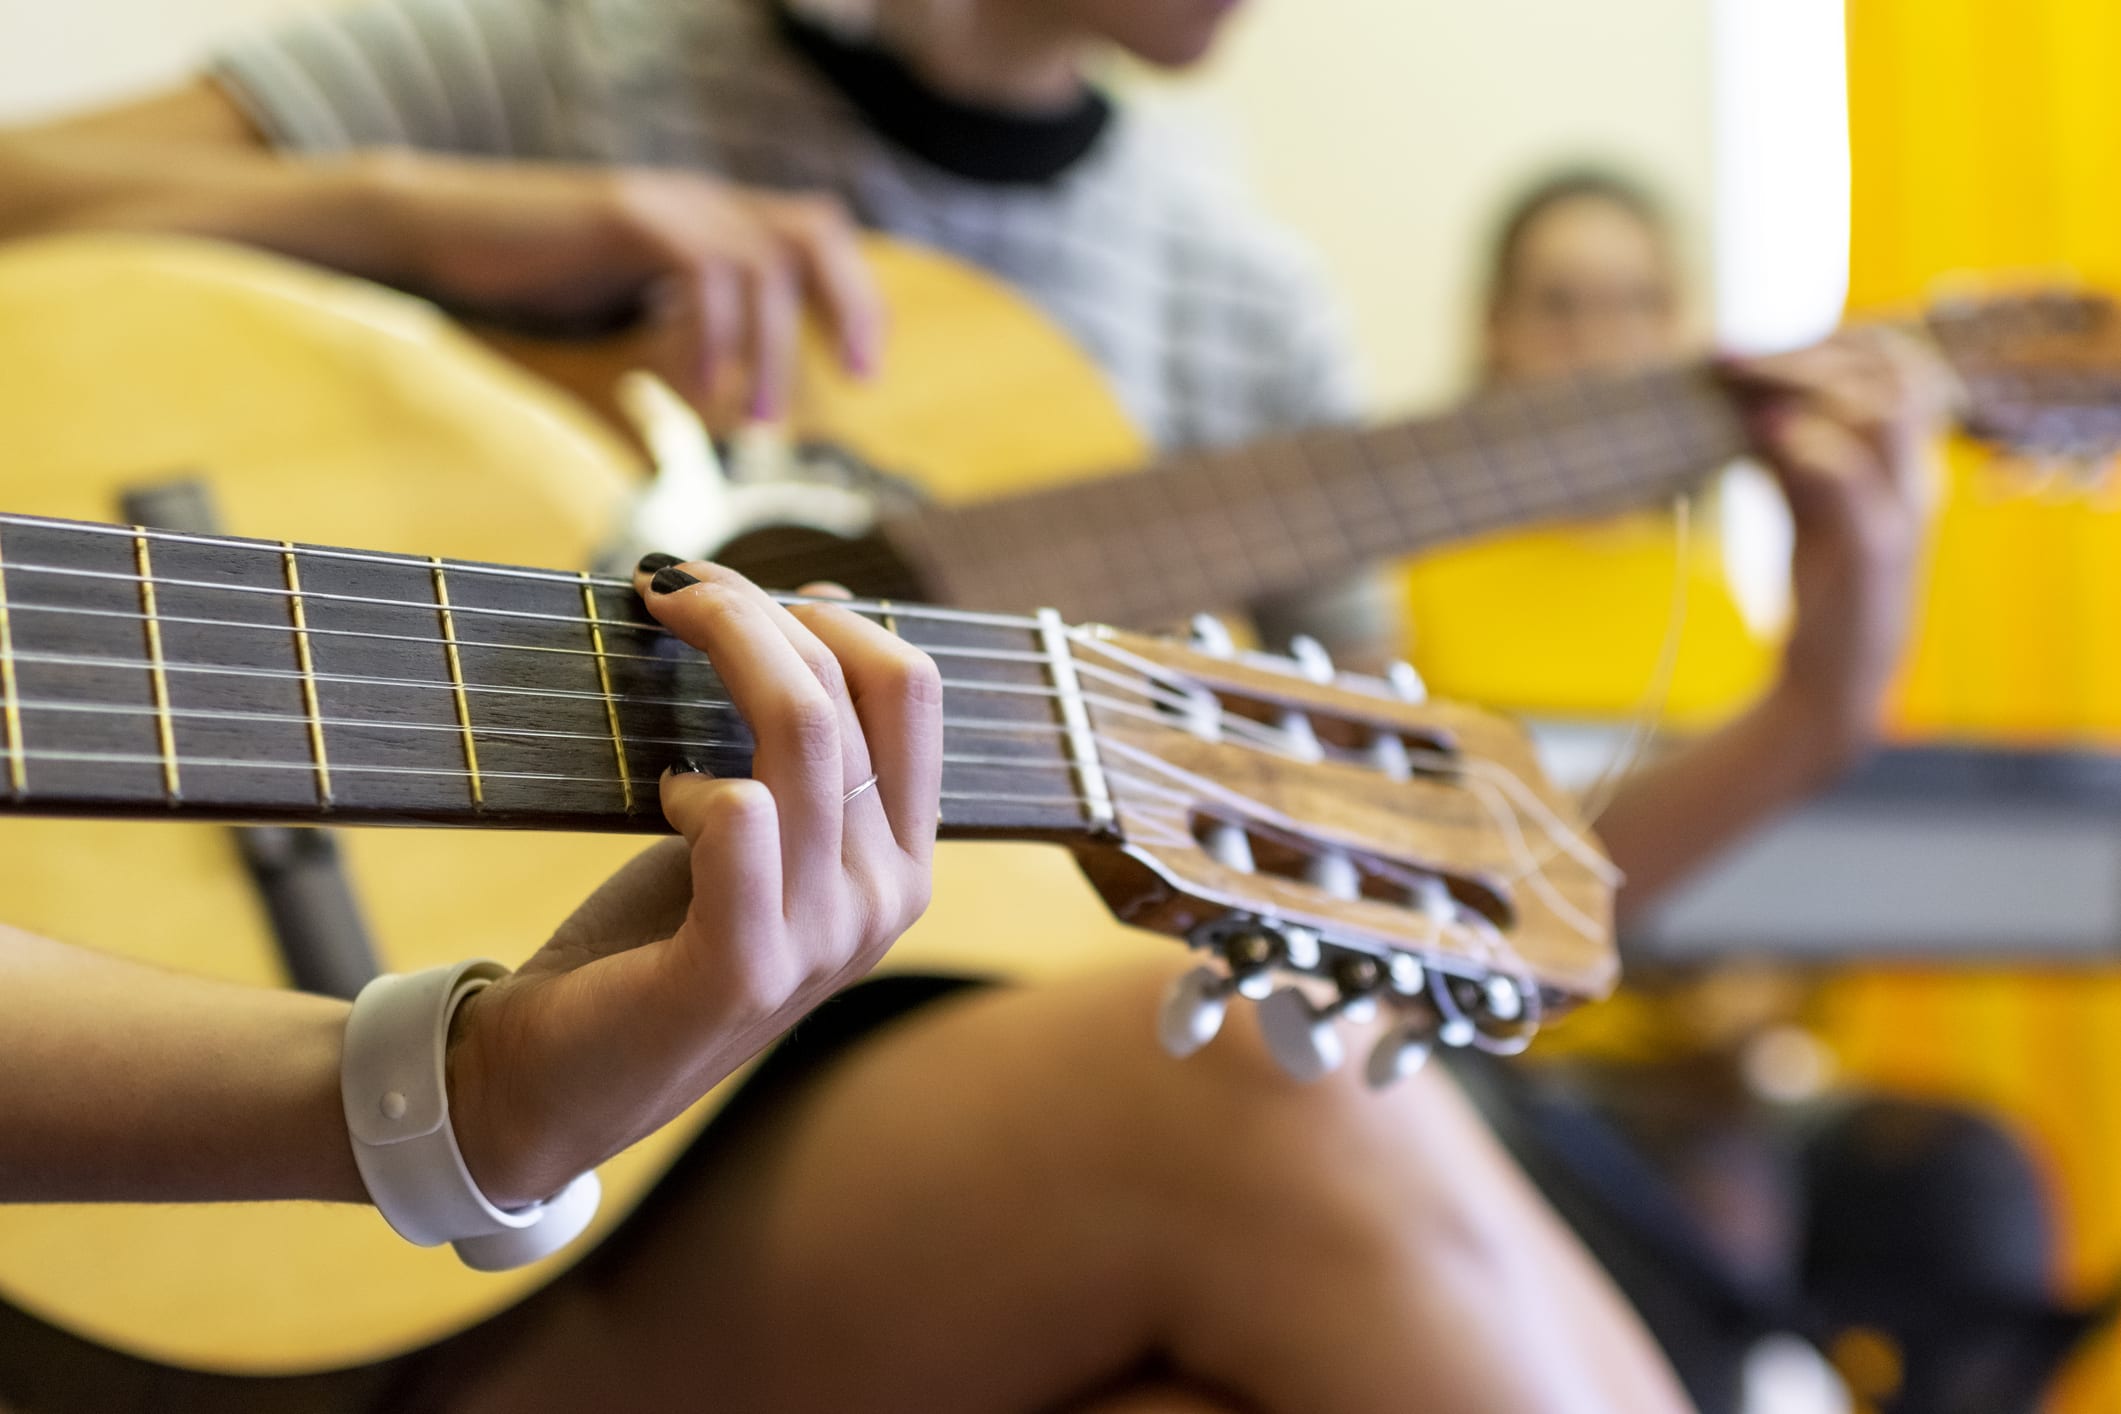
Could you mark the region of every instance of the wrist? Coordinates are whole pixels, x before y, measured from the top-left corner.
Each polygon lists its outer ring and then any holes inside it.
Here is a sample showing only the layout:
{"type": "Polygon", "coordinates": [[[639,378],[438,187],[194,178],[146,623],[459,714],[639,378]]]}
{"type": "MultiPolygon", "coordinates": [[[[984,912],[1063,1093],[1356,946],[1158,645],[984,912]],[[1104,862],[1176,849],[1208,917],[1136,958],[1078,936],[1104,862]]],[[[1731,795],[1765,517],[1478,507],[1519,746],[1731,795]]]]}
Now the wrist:
{"type": "Polygon", "coordinates": [[[1821,684],[1800,674],[1788,673],[1774,685],[1758,709],[1768,722],[1774,739],[1781,744],[1781,758],[1792,765],[1804,790],[1824,788],[1858,764],[1875,745],[1879,734],[1877,694],[1853,690],[1842,684],[1821,684]]]}
{"type": "Polygon", "coordinates": [[[578,1235],[595,1216],[600,1188],[594,1173],[579,1174],[548,1202],[535,1200],[504,1206],[482,1187],[465,1159],[448,1079],[451,1027],[466,1000],[509,973],[489,959],[474,959],[412,973],[379,975],[363,988],[348,1019],[342,1068],[342,1103],[356,1163],[374,1204],[391,1227],[416,1246],[452,1245],[464,1263],[478,1270],[505,1270],[547,1257],[578,1235]]]}
{"type": "Polygon", "coordinates": [[[452,1020],[445,1056],[445,1081],[453,1129],[466,1166],[481,1192],[499,1208],[516,1209],[551,1198],[587,1165],[540,1162],[553,1146],[539,1142],[538,1125],[522,1118],[508,1082],[509,1067],[500,1055],[508,1049],[497,1034],[505,1025],[505,981],[466,997],[452,1020]]]}
{"type": "Polygon", "coordinates": [[[360,151],[333,161],[308,164],[323,192],[323,206],[343,217],[343,228],[359,232],[364,248],[353,258],[338,263],[370,277],[412,288],[422,288],[431,282],[429,243],[423,237],[422,204],[431,180],[431,161],[419,154],[387,149],[360,151]]]}

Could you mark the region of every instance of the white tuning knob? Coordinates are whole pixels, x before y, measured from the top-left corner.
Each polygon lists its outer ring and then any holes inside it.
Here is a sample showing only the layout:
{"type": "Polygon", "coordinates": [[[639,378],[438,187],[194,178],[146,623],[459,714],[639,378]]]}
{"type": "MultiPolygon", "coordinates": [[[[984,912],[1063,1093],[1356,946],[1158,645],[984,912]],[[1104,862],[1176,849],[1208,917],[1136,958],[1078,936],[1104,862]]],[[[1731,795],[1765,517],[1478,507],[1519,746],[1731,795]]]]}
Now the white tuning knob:
{"type": "Polygon", "coordinates": [[[1407,780],[1412,774],[1411,758],[1404,739],[1395,732],[1381,731],[1373,737],[1367,753],[1371,763],[1382,774],[1393,780],[1407,780]]]}
{"type": "Polygon", "coordinates": [[[1412,664],[1404,660],[1397,660],[1388,665],[1387,680],[1397,696],[1410,703],[1421,703],[1427,700],[1428,692],[1424,681],[1412,664]]]}
{"type": "Polygon", "coordinates": [[[1365,1081],[1373,1090],[1384,1090],[1412,1076],[1426,1064],[1433,1051],[1433,1032],[1420,1022],[1406,1022],[1392,1028],[1381,1037],[1371,1051],[1365,1067],[1365,1081]]]}
{"type": "Polygon", "coordinates": [[[1489,1013],[1503,1023],[1513,1023],[1524,1017],[1526,1008],[1524,994],[1512,979],[1498,974],[1490,974],[1482,984],[1483,995],[1489,1013]]]}
{"type": "Polygon", "coordinates": [[[1256,872],[1256,865],[1249,837],[1242,827],[1226,821],[1217,821],[1207,826],[1202,835],[1204,848],[1211,858],[1223,867],[1239,873],[1250,874],[1256,872]]]}
{"type": "Polygon", "coordinates": [[[1305,864],[1305,874],[1308,882],[1336,899],[1350,900],[1360,898],[1362,891],[1361,871],[1354,860],[1344,851],[1328,848],[1311,857],[1305,864]]]}
{"type": "Polygon", "coordinates": [[[1259,1020],[1269,1052],[1288,1076],[1302,1083],[1315,1082],[1339,1067],[1345,1059],[1345,1045],[1334,1024],[1333,1017],[1317,1008],[1300,990],[1283,987],[1259,1005],[1259,1020]]]}
{"type": "Polygon", "coordinates": [[[1216,1037],[1227,1013],[1227,1000],[1232,987],[1230,980],[1214,967],[1203,965],[1190,970],[1172,982],[1158,1010],[1157,1037],[1165,1052],[1180,1060],[1201,1049],[1216,1037]]]}
{"type": "Polygon", "coordinates": [[[1295,759],[1314,762],[1323,760],[1325,754],[1308,712],[1293,708],[1280,713],[1277,724],[1282,734],[1281,745],[1295,759]]]}
{"type": "Polygon", "coordinates": [[[1289,656],[1293,659],[1302,675],[1316,683],[1331,683],[1337,673],[1331,655],[1317,639],[1308,635],[1298,635],[1289,642],[1289,656]]]}
{"type": "Polygon", "coordinates": [[[1198,613],[1189,622],[1189,634],[1191,645],[1198,651],[1215,657],[1233,657],[1236,651],[1234,640],[1227,625],[1214,614],[1198,613]]]}

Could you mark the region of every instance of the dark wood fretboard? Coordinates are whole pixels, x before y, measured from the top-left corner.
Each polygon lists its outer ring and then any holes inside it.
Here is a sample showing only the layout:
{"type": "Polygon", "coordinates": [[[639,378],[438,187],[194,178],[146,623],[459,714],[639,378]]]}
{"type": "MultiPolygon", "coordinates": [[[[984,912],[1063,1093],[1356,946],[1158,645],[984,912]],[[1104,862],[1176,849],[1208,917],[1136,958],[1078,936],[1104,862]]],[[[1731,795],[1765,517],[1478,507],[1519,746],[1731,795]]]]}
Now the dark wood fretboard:
{"type": "MultiPolygon", "coordinates": [[[[193,814],[211,817],[654,831],[664,829],[656,785],[665,768],[689,762],[723,775],[748,774],[753,741],[708,660],[655,625],[627,584],[586,576],[0,515],[0,810],[85,814],[193,814]]],[[[935,656],[946,679],[945,835],[1071,838],[1092,829],[1054,695],[1053,633],[1030,619],[871,605],[862,609],[935,656]]]]}
{"type": "Polygon", "coordinates": [[[1533,384],[1490,392],[1449,413],[1369,430],[1326,429],[1180,458],[1151,468],[970,505],[923,509],[886,522],[884,536],[914,565],[931,597],[952,603],[1056,607],[1070,618],[1126,624],[1162,624],[1204,607],[1232,606],[1333,581],[1361,566],[1392,555],[1519,525],[1608,513],[1675,495],[1748,448],[1743,423],[1728,391],[1706,365],[1644,373],[1533,384]]]}

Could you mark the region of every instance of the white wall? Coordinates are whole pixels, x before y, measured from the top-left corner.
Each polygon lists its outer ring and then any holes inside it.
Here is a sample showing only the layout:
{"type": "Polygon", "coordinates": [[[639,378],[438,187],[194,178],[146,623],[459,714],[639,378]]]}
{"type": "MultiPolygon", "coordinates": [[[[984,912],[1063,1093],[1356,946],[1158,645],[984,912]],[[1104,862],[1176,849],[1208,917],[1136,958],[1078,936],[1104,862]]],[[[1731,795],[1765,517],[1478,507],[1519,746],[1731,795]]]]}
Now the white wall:
{"type": "Polygon", "coordinates": [[[1440,396],[1462,383],[1487,234],[1497,209],[1528,181],[1559,162],[1591,158],[1626,167],[1663,191],[1682,219],[1691,269],[1707,270],[1705,225],[1711,205],[1711,13],[1717,0],[1256,0],[1223,53],[1183,102],[1230,125],[1268,204],[1322,247],[1348,301],[1379,401],[1387,405],[1440,396]]]}
{"type": "Polygon", "coordinates": [[[0,0],[0,123],[24,119],[166,83],[186,72],[215,36],[296,8],[312,0],[0,0]]]}
{"type": "MultiPolygon", "coordinates": [[[[1598,156],[1627,164],[1664,189],[1687,221],[1694,267],[1708,267],[1700,234],[1710,201],[1710,0],[1254,0],[1210,71],[1199,79],[1155,89],[1193,119],[1233,141],[1267,205],[1321,246],[1349,307],[1379,402],[1392,405],[1444,395],[1460,380],[1482,244],[1495,207],[1529,176],[1561,159],[1598,156]]],[[[106,97],[181,75],[213,35],[316,0],[0,0],[0,122],[106,97]]]]}

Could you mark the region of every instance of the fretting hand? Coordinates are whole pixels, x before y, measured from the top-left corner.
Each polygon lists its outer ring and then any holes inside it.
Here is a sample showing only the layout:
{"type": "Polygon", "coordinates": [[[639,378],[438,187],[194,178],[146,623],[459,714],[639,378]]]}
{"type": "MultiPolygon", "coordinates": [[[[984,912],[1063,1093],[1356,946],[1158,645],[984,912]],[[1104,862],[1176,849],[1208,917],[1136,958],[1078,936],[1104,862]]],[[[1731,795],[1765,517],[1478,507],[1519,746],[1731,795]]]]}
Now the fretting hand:
{"type": "Polygon", "coordinates": [[[1841,760],[1867,747],[1876,730],[1878,704],[1898,660],[1910,627],[1915,570],[1932,495],[1932,451],[1944,400],[1944,376],[1907,341],[1881,331],[1855,329],[1798,352],[1733,363],[1728,372],[1751,396],[1750,414],[1757,444],[1788,497],[1795,529],[1792,569],[1795,616],[1778,690],[1800,705],[1820,744],[1841,760]]]}
{"type": "Polygon", "coordinates": [[[392,154],[362,158],[364,176],[394,237],[396,276],[442,300],[482,311],[566,320],[639,307],[651,321],[644,350],[667,380],[704,406],[729,406],[740,393],[749,416],[770,419],[784,414],[793,389],[800,327],[806,311],[820,316],[848,370],[862,375],[875,366],[884,323],[884,306],[843,206],[830,196],[753,189],[694,172],[647,168],[596,169],[548,164],[501,164],[392,154]]]}
{"type": "Polygon", "coordinates": [[[687,643],[709,655],[757,741],[752,780],[673,772],[662,779],[662,808],[682,837],[650,849],[595,893],[519,971],[468,1000],[452,1032],[448,1081],[458,1141],[483,1192],[502,1206],[534,1201],[669,1121],[839,987],[865,973],[925,908],[940,799],[941,680],[927,656],[858,614],[827,603],[782,607],[736,573],[701,563],[658,567],[653,556],[637,580],[653,615],[687,643]]]}

